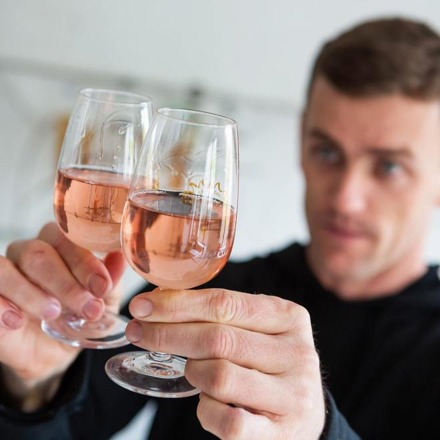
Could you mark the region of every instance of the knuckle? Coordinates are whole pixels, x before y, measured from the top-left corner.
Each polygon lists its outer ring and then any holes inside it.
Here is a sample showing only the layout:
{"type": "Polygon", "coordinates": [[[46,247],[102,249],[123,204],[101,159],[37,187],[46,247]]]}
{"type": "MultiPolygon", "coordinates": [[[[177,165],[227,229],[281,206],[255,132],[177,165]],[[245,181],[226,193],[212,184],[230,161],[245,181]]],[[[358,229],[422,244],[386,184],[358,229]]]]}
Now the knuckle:
{"type": "Polygon", "coordinates": [[[296,360],[294,361],[300,360],[304,374],[320,374],[320,359],[318,354],[314,346],[307,343],[293,343],[291,346],[291,350],[292,354],[291,359],[296,360]]]}
{"type": "Polygon", "coordinates": [[[214,294],[211,298],[210,307],[212,311],[212,316],[214,316],[215,321],[220,322],[228,323],[239,317],[242,312],[243,307],[243,303],[240,299],[240,295],[235,295],[231,292],[224,289],[216,289],[214,294]]]}
{"type": "Polygon", "coordinates": [[[22,251],[18,256],[17,264],[20,268],[26,272],[33,273],[37,273],[41,271],[44,267],[48,252],[47,248],[42,241],[38,240],[31,240],[24,244],[22,251]]]}
{"type": "Polygon", "coordinates": [[[150,330],[144,333],[148,335],[152,350],[162,352],[167,351],[166,348],[167,333],[165,327],[159,324],[153,324],[150,330]]]}
{"type": "MultiPolygon", "coordinates": [[[[311,328],[310,315],[306,308],[294,302],[275,296],[260,294],[259,297],[263,299],[264,310],[274,316],[280,317],[279,318],[280,325],[284,332],[295,330],[295,331],[311,328]]],[[[260,304],[260,310],[262,307],[260,304]]]]}
{"type": "Polygon", "coordinates": [[[205,395],[201,392],[199,403],[197,409],[197,416],[201,425],[205,430],[209,431],[213,428],[215,428],[216,434],[221,438],[227,440],[234,440],[246,438],[244,434],[246,425],[245,420],[244,410],[241,408],[228,405],[223,409],[217,413],[216,420],[213,422],[212,409],[206,402],[205,395]]]}
{"type": "Polygon", "coordinates": [[[239,408],[231,407],[229,412],[227,416],[223,422],[223,433],[222,438],[229,440],[234,440],[244,438],[245,428],[245,422],[244,418],[243,409],[239,408]]]}
{"type": "Polygon", "coordinates": [[[236,343],[233,331],[226,326],[218,325],[209,326],[205,334],[205,339],[206,347],[209,347],[210,357],[217,359],[229,359],[232,353],[234,353],[236,343]]]}
{"type": "Polygon", "coordinates": [[[321,366],[320,365],[320,359],[318,354],[315,348],[307,345],[302,348],[303,353],[302,357],[304,360],[305,370],[315,375],[316,374],[320,375],[321,366]]]}
{"type": "Polygon", "coordinates": [[[314,407],[322,398],[322,385],[320,363],[319,357],[315,349],[307,344],[301,344],[298,346],[293,347],[293,359],[300,359],[301,369],[296,368],[293,372],[288,372],[285,377],[288,383],[292,384],[288,387],[294,391],[291,394],[293,400],[285,399],[286,407],[294,407],[297,414],[306,416],[310,411],[314,411],[314,407]]]}
{"type": "Polygon", "coordinates": [[[321,364],[319,356],[315,348],[309,346],[305,355],[306,360],[309,367],[312,371],[315,371],[320,372],[321,368],[321,364]]]}
{"type": "Polygon", "coordinates": [[[294,303],[290,301],[285,301],[285,307],[288,318],[293,327],[302,329],[311,327],[311,322],[310,315],[306,308],[298,304],[294,303]]]}
{"type": "Polygon", "coordinates": [[[200,395],[200,400],[197,406],[196,413],[198,419],[201,425],[204,429],[208,431],[209,427],[206,422],[205,411],[205,407],[203,399],[203,394],[200,395]]]}
{"type": "Polygon", "coordinates": [[[233,388],[234,379],[234,375],[232,370],[229,366],[228,362],[222,360],[217,362],[212,369],[208,385],[211,394],[220,398],[227,398],[230,394],[233,388]]]}
{"type": "Polygon", "coordinates": [[[295,397],[295,405],[296,411],[299,417],[306,416],[312,412],[310,411],[314,411],[317,403],[317,396],[315,382],[311,377],[304,377],[296,384],[294,393],[295,397]]]}

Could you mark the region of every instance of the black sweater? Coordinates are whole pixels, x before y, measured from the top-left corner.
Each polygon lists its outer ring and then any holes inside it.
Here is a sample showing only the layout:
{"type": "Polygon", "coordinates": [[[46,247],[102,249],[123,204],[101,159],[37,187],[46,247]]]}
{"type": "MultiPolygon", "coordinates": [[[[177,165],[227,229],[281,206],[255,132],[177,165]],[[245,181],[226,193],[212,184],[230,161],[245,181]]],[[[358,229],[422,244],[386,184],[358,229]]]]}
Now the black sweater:
{"type": "MultiPolygon", "coordinates": [[[[311,315],[317,349],[320,355],[329,408],[326,431],[322,438],[327,440],[370,439],[411,440],[440,438],[440,286],[436,267],[430,267],[425,275],[397,295],[374,300],[349,302],[339,300],[333,293],[322,288],[307,266],[302,245],[295,244],[281,251],[243,263],[228,263],[222,272],[207,285],[254,293],[272,294],[294,301],[306,307],[311,315]]],[[[117,350],[87,350],[82,353],[66,375],[58,394],[49,407],[35,414],[23,414],[8,408],[6,404],[0,405],[0,439],[20,440],[108,439],[112,434],[123,428],[145,404],[149,398],[126,390],[112,383],[104,373],[104,362],[118,351],[127,351],[127,346],[117,350]]],[[[158,409],[149,440],[198,440],[215,438],[202,429],[196,418],[197,396],[180,399],[158,399],[158,409]]]]}

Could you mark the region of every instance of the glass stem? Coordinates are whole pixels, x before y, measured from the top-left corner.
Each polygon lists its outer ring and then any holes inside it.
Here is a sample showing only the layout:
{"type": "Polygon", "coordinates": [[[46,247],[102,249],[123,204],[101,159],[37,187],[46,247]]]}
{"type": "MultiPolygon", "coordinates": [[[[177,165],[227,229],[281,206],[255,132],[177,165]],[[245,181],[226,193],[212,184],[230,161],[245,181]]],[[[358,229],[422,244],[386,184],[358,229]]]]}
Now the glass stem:
{"type": "Polygon", "coordinates": [[[160,362],[171,362],[172,360],[172,355],[166,353],[156,352],[150,352],[149,355],[150,358],[155,361],[160,362]]]}
{"type": "MultiPolygon", "coordinates": [[[[159,352],[149,352],[149,358],[157,362],[169,363],[172,362],[172,355],[170,354],[159,352]]],[[[159,289],[162,290],[166,289],[165,287],[159,286],[159,289]]]]}

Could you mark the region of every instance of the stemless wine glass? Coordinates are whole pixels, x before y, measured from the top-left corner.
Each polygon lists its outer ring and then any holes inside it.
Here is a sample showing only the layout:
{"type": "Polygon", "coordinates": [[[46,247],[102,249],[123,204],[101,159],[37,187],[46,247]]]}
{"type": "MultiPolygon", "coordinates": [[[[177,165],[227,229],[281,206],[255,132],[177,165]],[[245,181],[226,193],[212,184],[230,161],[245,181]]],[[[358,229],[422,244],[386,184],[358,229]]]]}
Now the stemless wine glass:
{"type": "MultiPolygon", "coordinates": [[[[93,252],[99,256],[120,248],[120,226],[123,208],[128,195],[129,188],[136,161],[153,115],[151,99],[135,93],[112,90],[87,88],[80,91],[69,120],[59,160],[54,196],[54,209],[56,221],[63,232],[74,243],[93,252]]],[[[128,319],[106,310],[100,320],[90,321],[65,309],[56,320],[42,322],[42,329],[51,336],[75,346],[90,348],[110,348],[128,344],[125,334],[125,329],[128,319]]]]}
{"type": "MultiPolygon", "coordinates": [[[[161,288],[174,289],[186,289],[201,285],[214,277],[223,268],[231,252],[235,234],[238,193],[238,139],[236,122],[226,117],[200,111],[164,108],[157,111],[145,140],[133,178],[128,199],[124,208],[121,231],[123,251],[129,263],[142,277],[161,288]]],[[[197,394],[198,390],[191,386],[184,376],[185,359],[178,356],[154,352],[139,351],[120,354],[113,357],[106,363],[106,372],[113,381],[125,388],[143,394],[159,397],[181,397],[197,394]]]]}

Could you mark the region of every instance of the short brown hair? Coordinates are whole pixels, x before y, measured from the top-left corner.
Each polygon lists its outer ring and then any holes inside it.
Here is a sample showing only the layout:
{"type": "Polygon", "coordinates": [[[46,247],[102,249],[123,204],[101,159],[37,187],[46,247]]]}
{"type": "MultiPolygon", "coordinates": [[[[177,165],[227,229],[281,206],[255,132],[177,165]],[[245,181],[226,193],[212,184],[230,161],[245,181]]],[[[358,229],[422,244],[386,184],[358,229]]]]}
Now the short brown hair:
{"type": "Polygon", "coordinates": [[[361,97],[395,93],[419,99],[428,100],[440,99],[440,36],[425,23],[403,18],[382,18],[359,24],[324,44],[314,63],[307,92],[309,97],[315,79],[319,76],[323,76],[337,89],[343,93],[361,97]]]}

